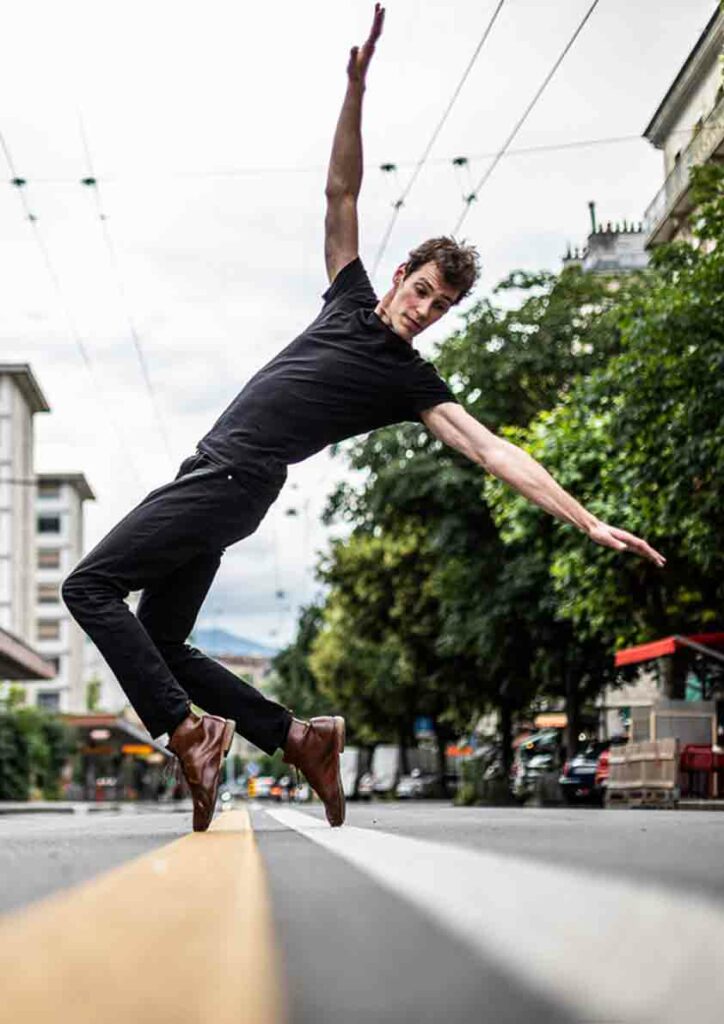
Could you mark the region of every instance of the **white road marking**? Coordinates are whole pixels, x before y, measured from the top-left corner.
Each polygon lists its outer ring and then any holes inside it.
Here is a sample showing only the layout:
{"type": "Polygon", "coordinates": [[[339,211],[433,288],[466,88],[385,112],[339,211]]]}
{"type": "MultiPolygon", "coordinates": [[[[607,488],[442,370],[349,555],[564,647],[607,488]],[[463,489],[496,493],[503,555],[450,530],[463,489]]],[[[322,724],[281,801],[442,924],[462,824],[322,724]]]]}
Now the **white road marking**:
{"type": "Polygon", "coordinates": [[[724,1000],[724,908],[707,903],[698,895],[679,894],[656,886],[522,859],[348,826],[333,830],[322,820],[294,810],[264,810],[267,814],[351,863],[398,896],[406,898],[450,932],[540,992],[571,1008],[580,1020],[666,1023],[693,1019],[699,1024],[720,1024],[724,1000]]]}

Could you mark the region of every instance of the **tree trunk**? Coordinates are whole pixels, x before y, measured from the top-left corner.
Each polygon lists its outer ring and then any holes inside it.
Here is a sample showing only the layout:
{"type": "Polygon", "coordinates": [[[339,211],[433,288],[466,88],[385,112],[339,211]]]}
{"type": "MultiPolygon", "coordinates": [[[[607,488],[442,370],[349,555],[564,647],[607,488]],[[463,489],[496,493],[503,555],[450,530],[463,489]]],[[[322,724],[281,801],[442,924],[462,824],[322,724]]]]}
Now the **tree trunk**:
{"type": "Polygon", "coordinates": [[[445,775],[446,761],[445,753],[447,742],[444,732],[439,727],[436,719],[434,719],[434,726],[438,756],[438,782],[440,794],[444,798],[448,797],[448,793],[445,775]]]}
{"type": "Polygon", "coordinates": [[[567,719],[566,732],[566,756],[569,760],[576,754],[579,742],[578,738],[580,730],[580,715],[578,681],[575,668],[566,666],[565,690],[566,712],[567,719]]]}
{"type": "Polygon", "coordinates": [[[398,734],[399,744],[400,775],[409,775],[408,740],[408,730],[404,722],[400,727],[398,734]]]}
{"type": "Polygon", "coordinates": [[[512,716],[513,706],[511,701],[503,696],[500,702],[500,731],[502,759],[506,777],[508,780],[513,759],[512,736],[512,716]]]}
{"type": "Polygon", "coordinates": [[[686,679],[688,669],[688,663],[687,652],[678,650],[672,655],[661,658],[662,689],[663,695],[668,699],[685,699],[686,679]]]}

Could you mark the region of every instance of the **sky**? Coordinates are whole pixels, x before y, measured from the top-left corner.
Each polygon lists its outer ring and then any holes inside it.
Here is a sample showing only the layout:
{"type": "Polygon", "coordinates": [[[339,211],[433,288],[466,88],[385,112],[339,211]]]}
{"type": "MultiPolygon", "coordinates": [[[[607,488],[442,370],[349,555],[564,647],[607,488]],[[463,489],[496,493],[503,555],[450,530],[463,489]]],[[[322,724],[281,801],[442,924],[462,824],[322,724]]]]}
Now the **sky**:
{"type": "MultiPolygon", "coordinates": [[[[90,548],[151,489],[169,480],[243,384],[316,316],[326,284],[323,259],[324,181],[334,127],[344,93],[348,50],[365,39],[374,5],[366,0],[251,3],[136,0],[97,2],[28,0],[5,5],[0,50],[0,128],[13,168],[0,150],[0,347],[2,361],[29,363],[53,411],[35,417],[35,461],[38,472],[84,472],[97,498],[86,505],[86,547],[90,548]],[[22,191],[6,183],[14,175],[28,181],[22,191]],[[95,189],[79,182],[90,175],[99,181],[95,189]]],[[[662,156],[640,136],[715,8],[714,0],[602,0],[512,145],[512,150],[632,136],[625,141],[510,155],[500,161],[464,222],[461,235],[479,247],[484,271],[472,297],[415,341],[424,357],[460,323],[459,315],[514,268],[559,270],[567,244],[582,245],[589,230],[588,200],[595,200],[599,219],[638,221],[663,181],[662,156]]],[[[463,207],[462,196],[480,178],[590,6],[590,0],[507,0],[397,220],[374,282],[381,292],[410,248],[429,236],[452,232],[463,207]],[[455,171],[452,158],[467,156],[470,177],[455,171]]],[[[365,175],[359,206],[362,259],[372,268],[391,213],[461,79],[496,5],[495,0],[389,0],[384,33],[368,75],[363,124],[365,175]]],[[[298,609],[321,591],[312,571],[317,556],[345,527],[323,528],[318,517],[331,488],[351,475],[342,460],[323,452],[290,469],[285,489],[256,534],[228,550],[198,620],[276,647],[293,638],[298,609]]]]}

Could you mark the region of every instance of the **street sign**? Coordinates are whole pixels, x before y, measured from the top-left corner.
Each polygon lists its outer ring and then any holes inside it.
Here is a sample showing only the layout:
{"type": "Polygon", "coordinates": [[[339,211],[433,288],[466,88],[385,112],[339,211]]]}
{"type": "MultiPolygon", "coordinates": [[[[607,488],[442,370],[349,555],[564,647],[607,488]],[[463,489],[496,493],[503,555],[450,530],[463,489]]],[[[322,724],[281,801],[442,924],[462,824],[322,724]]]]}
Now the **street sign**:
{"type": "Polygon", "coordinates": [[[249,778],[252,778],[258,776],[260,770],[259,765],[255,762],[252,761],[247,764],[246,769],[246,773],[249,778]]]}
{"type": "Polygon", "coordinates": [[[416,738],[425,738],[434,736],[433,722],[431,718],[422,716],[416,718],[414,722],[414,733],[416,738]]]}

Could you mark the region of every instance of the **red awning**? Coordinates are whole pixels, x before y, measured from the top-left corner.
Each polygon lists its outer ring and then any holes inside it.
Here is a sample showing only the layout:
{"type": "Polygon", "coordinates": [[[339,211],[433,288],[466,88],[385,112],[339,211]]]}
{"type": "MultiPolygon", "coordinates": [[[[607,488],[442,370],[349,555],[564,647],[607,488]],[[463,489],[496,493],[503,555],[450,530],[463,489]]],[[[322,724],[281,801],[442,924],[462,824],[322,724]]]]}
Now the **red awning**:
{"type": "Polygon", "coordinates": [[[616,652],[615,657],[615,667],[621,667],[627,665],[635,664],[668,655],[672,655],[675,651],[683,649],[693,649],[705,654],[710,654],[718,660],[722,660],[722,656],[718,649],[724,648],[724,632],[707,633],[684,636],[675,635],[645,644],[635,646],[616,652]]]}

